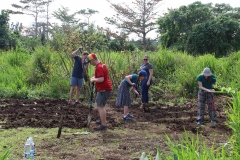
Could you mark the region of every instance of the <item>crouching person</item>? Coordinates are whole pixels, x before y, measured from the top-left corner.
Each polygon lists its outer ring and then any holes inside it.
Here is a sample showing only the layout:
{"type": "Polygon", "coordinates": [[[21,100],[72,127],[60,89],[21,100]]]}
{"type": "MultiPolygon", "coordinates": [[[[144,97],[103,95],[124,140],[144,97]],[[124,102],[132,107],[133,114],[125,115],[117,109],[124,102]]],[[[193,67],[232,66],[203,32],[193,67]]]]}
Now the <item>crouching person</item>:
{"type": "Polygon", "coordinates": [[[129,91],[132,86],[133,88],[133,92],[139,96],[140,97],[142,96],[136,91],[136,87],[138,83],[139,85],[139,81],[146,79],[147,75],[146,71],[142,70],[137,74],[132,74],[125,77],[121,83],[118,89],[116,104],[116,106],[120,107],[122,106],[124,107],[124,111],[123,120],[132,120],[134,117],[129,114],[129,107],[131,106],[131,102],[130,93],[129,91]]]}
{"type": "Polygon", "coordinates": [[[208,107],[208,113],[211,120],[211,124],[214,126],[216,125],[217,117],[214,104],[214,100],[213,99],[215,90],[213,88],[213,84],[217,83],[216,82],[216,77],[212,74],[210,69],[209,68],[205,68],[203,71],[203,73],[199,75],[197,79],[199,87],[198,96],[198,107],[197,116],[198,116],[197,120],[197,124],[200,125],[204,123],[204,119],[205,103],[207,103],[208,107]]]}

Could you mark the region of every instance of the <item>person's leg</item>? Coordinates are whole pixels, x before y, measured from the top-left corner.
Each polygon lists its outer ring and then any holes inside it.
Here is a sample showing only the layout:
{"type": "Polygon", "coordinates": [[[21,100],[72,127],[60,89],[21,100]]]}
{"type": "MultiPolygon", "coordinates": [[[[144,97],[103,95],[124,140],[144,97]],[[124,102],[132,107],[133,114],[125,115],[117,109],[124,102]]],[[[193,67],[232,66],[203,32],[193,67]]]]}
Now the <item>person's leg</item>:
{"type": "Polygon", "coordinates": [[[97,131],[100,130],[105,130],[107,128],[106,125],[106,110],[104,106],[106,105],[107,100],[109,97],[111,92],[109,91],[105,91],[107,92],[98,92],[97,95],[96,99],[97,107],[100,117],[101,123],[101,125],[96,128],[93,129],[97,131]]]}
{"type": "Polygon", "coordinates": [[[76,96],[76,102],[79,102],[79,98],[81,87],[83,87],[83,82],[84,84],[83,79],[84,78],[77,78],[77,83],[76,96]]]}
{"type": "Polygon", "coordinates": [[[129,107],[128,106],[124,106],[124,116],[127,116],[129,113],[129,107]]]}
{"type": "Polygon", "coordinates": [[[98,111],[100,116],[101,124],[101,125],[106,126],[106,111],[105,107],[103,107],[97,106],[98,111]]]}
{"type": "Polygon", "coordinates": [[[81,87],[79,86],[77,86],[76,93],[76,102],[79,102],[79,98],[80,92],[81,87]]]}
{"type": "Polygon", "coordinates": [[[147,103],[147,93],[148,95],[147,84],[146,86],[147,82],[148,81],[144,80],[141,85],[142,93],[142,103],[147,103]]]}
{"type": "Polygon", "coordinates": [[[77,84],[76,78],[75,77],[71,77],[70,82],[70,87],[71,85],[70,92],[69,103],[73,102],[72,101],[72,99],[75,87],[77,84]]]}
{"type": "Polygon", "coordinates": [[[75,86],[71,86],[70,91],[69,103],[73,102],[72,101],[72,99],[74,91],[75,86]]]}
{"type": "Polygon", "coordinates": [[[204,122],[204,118],[205,104],[206,97],[204,92],[201,90],[199,90],[198,93],[198,108],[197,115],[198,119],[197,117],[198,123],[199,124],[200,124],[204,122]]]}
{"type": "Polygon", "coordinates": [[[145,93],[146,91],[145,96],[145,103],[148,103],[149,101],[149,95],[148,94],[150,86],[147,86],[146,84],[145,93]]]}

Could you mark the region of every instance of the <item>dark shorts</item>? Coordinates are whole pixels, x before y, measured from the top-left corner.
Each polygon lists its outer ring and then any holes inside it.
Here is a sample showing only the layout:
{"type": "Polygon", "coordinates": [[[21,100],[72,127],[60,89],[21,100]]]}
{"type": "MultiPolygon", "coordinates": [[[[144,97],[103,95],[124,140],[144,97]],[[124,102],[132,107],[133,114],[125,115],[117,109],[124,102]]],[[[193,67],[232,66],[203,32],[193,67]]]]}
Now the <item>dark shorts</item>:
{"type": "Polygon", "coordinates": [[[79,78],[71,77],[70,82],[70,86],[78,86],[82,87],[84,85],[83,78],[79,78]]]}
{"type": "Polygon", "coordinates": [[[96,101],[98,107],[104,107],[106,104],[109,97],[110,97],[111,91],[106,91],[104,92],[97,92],[96,101]]]}

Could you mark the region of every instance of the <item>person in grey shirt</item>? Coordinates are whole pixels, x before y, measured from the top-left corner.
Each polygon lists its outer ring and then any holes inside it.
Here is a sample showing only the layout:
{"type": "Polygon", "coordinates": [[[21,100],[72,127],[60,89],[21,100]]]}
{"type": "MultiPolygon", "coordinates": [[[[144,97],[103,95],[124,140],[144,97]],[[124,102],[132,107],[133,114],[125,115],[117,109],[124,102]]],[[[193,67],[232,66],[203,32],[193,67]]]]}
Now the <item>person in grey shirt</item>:
{"type": "Polygon", "coordinates": [[[72,104],[72,101],[73,93],[76,87],[77,87],[76,92],[76,98],[75,103],[80,103],[79,100],[80,90],[82,86],[83,88],[84,83],[83,79],[85,70],[86,70],[87,66],[87,62],[85,61],[88,55],[88,52],[85,51],[83,52],[81,57],[77,55],[77,52],[82,49],[81,47],[76,50],[72,52],[72,58],[74,58],[75,62],[74,61],[74,66],[72,71],[72,75],[70,81],[70,87],[71,85],[70,91],[70,95],[68,103],[71,104],[72,104]]]}
{"type": "MultiPolygon", "coordinates": [[[[147,78],[141,82],[142,96],[142,102],[144,111],[147,111],[148,113],[149,109],[148,104],[149,98],[148,94],[149,88],[152,83],[153,71],[153,67],[149,62],[149,58],[146,54],[143,58],[143,63],[140,67],[140,70],[145,70],[147,73],[147,78]]],[[[141,105],[140,108],[142,107],[141,105]]]]}

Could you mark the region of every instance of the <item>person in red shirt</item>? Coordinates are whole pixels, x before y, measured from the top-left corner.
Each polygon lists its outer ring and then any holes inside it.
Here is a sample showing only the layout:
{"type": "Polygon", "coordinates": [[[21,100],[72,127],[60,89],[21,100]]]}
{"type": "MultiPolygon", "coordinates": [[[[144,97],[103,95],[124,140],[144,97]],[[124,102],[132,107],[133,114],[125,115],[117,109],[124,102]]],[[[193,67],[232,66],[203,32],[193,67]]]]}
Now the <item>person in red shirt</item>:
{"type": "Polygon", "coordinates": [[[96,66],[94,77],[93,76],[90,80],[93,84],[95,81],[96,85],[96,89],[97,93],[96,99],[97,107],[100,117],[100,125],[97,127],[93,129],[97,131],[101,130],[105,130],[107,129],[106,122],[106,111],[105,106],[107,101],[110,96],[112,89],[112,84],[109,77],[108,70],[106,66],[106,65],[99,61],[96,55],[97,54],[91,53],[93,54],[88,55],[88,61],[89,61],[91,65],[96,66]]]}

